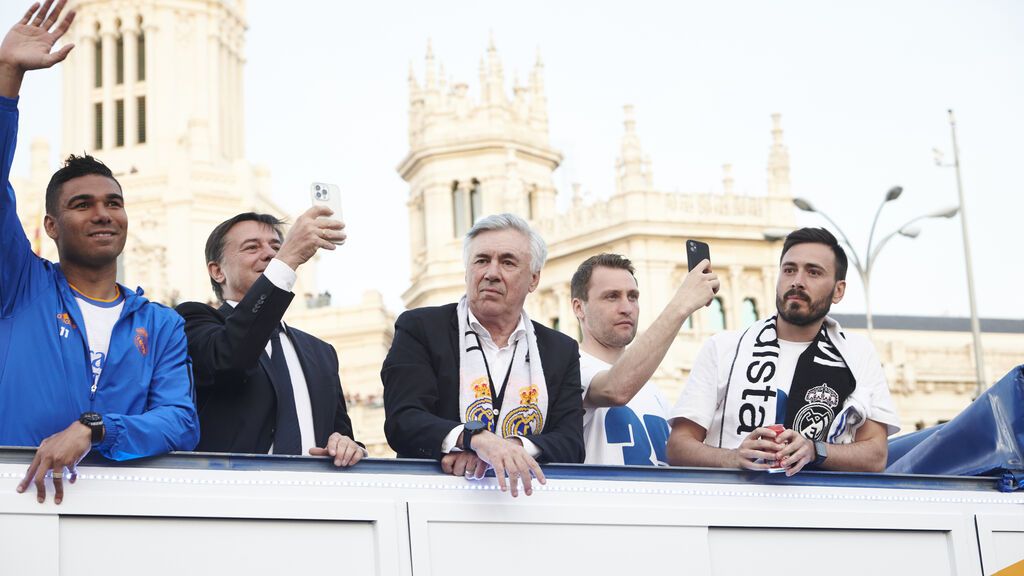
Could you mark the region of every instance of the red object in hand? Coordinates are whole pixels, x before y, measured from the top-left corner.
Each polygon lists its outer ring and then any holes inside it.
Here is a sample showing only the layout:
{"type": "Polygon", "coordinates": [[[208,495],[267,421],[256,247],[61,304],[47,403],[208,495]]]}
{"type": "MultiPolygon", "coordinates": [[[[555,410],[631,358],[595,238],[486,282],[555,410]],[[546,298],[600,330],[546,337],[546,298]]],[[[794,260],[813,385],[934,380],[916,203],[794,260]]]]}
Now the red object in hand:
{"type": "MultiPolygon", "coordinates": [[[[782,434],[785,430],[784,425],[780,424],[775,424],[770,426],[764,427],[775,432],[776,436],[773,440],[778,444],[778,436],[782,434]]],[[[785,470],[781,467],[781,462],[777,461],[772,461],[772,468],[770,471],[776,472],[785,470]]]]}

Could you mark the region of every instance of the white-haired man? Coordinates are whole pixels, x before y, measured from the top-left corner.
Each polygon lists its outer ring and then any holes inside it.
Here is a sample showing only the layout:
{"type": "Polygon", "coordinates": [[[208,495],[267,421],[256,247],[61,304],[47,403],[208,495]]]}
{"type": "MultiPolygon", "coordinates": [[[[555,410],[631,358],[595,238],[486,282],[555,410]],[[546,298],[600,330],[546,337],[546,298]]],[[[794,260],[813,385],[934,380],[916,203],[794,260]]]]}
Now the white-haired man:
{"type": "Polygon", "coordinates": [[[544,484],[544,476],[537,462],[582,462],[584,458],[582,394],[577,343],[569,337],[531,321],[522,307],[528,294],[536,289],[548,250],[542,238],[518,215],[502,214],[481,218],[465,236],[466,294],[458,303],[408,310],[397,319],[392,346],[381,370],[386,414],[385,431],[390,445],[402,457],[440,459],[444,472],[478,478],[491,466],[503,491],[509,488],[516,497],[520,479],[526,494],[532,494],[531,476],[544,484]]]}

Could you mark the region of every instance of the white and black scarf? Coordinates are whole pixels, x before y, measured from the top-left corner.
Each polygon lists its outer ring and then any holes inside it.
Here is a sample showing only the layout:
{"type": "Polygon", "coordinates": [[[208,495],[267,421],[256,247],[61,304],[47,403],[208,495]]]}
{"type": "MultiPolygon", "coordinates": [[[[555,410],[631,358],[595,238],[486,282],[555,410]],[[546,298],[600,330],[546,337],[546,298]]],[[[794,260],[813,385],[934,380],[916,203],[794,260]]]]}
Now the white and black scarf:
{"type": "Polygon", "coordinates": [[[809,439],[834,442],[846,427],[846,414],[841,418],[842,408],[856,387],[856,381],[837,344],[844,339],[835,323],[823,322],[815,339],[799,358],[787,393],[785,384],[775,378],[781,349],[777,333],[777,316],[772,316],[753,325],[744,332],[737,344],[736,355],[730,371],[724,401],[720,446],[738,446],[747,435],[756,428],[773,424],[782,424],[788,429],[793,429],[809,439]]]}

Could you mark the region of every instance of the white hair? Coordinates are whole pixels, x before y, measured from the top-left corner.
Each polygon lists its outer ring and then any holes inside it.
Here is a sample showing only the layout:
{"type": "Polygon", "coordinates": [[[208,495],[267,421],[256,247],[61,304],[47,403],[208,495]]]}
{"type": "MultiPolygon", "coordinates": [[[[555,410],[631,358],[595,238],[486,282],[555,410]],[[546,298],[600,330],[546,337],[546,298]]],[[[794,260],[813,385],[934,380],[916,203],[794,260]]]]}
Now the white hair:
{"type": "Polygon", "coordinates": [[[463,241],[463,251],[464,265],[468,270],[470,258],[470,244],[475,237],[484,232],[511,229],[518,231],[528,238],[530,247],[530,265],[531,273],[539,273],[546,261],[548,251],[546,243],[540,235],[530,227],[526,220],[514,214],[508,213],[503,213],[480,218],[466,234],[463,241]]]}

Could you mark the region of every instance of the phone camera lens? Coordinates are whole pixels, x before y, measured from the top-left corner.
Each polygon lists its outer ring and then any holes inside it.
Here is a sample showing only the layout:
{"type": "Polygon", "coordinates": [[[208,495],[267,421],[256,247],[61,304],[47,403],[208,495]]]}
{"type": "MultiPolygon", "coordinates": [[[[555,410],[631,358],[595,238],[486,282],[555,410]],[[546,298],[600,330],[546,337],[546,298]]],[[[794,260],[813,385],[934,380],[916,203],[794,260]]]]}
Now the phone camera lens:
{"type": "Polygon", "coordinates": [[[321,186],[320,185],[316,185],[315,188],[315,190],[319,191],[321,190],[321,186]]]}

